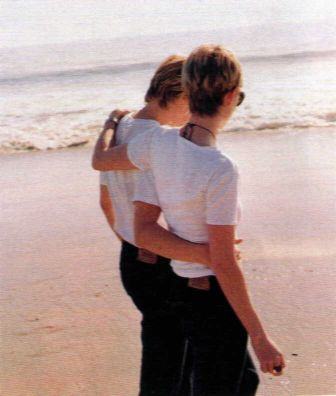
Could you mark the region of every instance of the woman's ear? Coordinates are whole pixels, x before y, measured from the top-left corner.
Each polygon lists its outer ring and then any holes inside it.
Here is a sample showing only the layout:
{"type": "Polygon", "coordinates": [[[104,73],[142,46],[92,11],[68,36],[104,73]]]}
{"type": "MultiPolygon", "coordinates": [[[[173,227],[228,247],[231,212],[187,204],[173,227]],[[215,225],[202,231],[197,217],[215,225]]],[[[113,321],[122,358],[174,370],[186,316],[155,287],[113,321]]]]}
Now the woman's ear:
{"type": "Polygon", "coordinates": [[[236,89],[230,91],[225,94],[224,99],[224,105],[227,106],[231,106],[236,97],[238,93],[238,88],[234,88],[236,89]]]}

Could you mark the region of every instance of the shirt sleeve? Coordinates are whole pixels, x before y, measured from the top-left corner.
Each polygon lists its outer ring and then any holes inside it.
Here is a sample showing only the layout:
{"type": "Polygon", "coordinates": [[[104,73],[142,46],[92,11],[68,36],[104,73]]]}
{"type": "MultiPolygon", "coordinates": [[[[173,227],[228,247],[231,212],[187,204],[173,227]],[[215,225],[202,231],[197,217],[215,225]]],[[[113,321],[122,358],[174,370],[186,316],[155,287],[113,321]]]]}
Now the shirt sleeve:
{"type": "Polygon", "coordinates": [[[135,166],[141,170],[148,170],[150,167],[150,150],[154,131],[150,128],[149,130],[138,134],[132,139],[130,141],[127,146],[127,154],[129,159],[135,166]]]}
{"type": "Polygon", "coordinates": [[[133,201],[139,201],[147,203],[154,205],[159,206],[159,201],[155,185],[154,177],[151,171],[146,171],[144,172],[140,172],[136,185],[133,201]]]}
{"type": "Polygon", "coordinates": [[[100,172],[100,185],[108,185],[107,178],[108,175],[107,172],[100,172]]]}
{"type": "Polygon", "coordinates": [[[237,167],[233,164],[224,162],[215,172],[210,179],[206,194],[206,218],[207,224],[216,225],[234,225],[238,224],[240,213],[238,199],[238,183],[239,175],[237,167]]]}

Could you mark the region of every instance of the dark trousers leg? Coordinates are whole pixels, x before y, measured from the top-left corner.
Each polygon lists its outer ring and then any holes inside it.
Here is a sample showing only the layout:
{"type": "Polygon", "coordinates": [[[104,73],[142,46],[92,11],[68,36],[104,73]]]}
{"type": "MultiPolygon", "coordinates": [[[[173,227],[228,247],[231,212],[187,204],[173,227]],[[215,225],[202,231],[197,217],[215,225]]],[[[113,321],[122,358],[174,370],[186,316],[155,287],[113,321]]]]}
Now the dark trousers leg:
{"type": "Polygon", "coordinates": [[[189,395],[188,383],[181,375],[186,341],[179,325],[179,322],[175,316],[163,316],[157,317],[144,314],[142,322],[142,344],[143,348],[142,353],[140,396],[182,396],[189,395]],[[181,393],[179,388],[183,386],[186,393],[181,393]]]}
{"type": "Polygon", "coordinates": [[[168,259],[160,258],[157,264],[148,264],[137,260],[137,248],[127,243],[123,243],[120,263],[121,277],[124,287],[136,306],[143,315],[141,326],[142,354],[141,363],[140,396],[188,396],[190,392],[180,395],[177,388],[178,384],[190,383],[185,379],[180,380],[186,339],[182,331],[180,319],[171,309],[167,301],[174,277],[168,259]]]}
{"type": "Polygon", "coordinates": [[[216,282],[212,282],[211,291],[206,291],[186,288],[183,298],[185,303],[183,317],[186,330],[193,354],[193,379],[192,396],[240,396],[254,395],[258,384],[257,374],[249,369],[254,366],[247,351],[247,333],[226,299],[216,282]]]}
{"type": "Polygon", "coordinates": [[[243,373],[241,381],[237,395],[242,396],[253,396],[256,394],[259,383],[259,377],[257,371],[250,355],[248,351],[247,350],[246,358],[244,366],[243,373]]]}

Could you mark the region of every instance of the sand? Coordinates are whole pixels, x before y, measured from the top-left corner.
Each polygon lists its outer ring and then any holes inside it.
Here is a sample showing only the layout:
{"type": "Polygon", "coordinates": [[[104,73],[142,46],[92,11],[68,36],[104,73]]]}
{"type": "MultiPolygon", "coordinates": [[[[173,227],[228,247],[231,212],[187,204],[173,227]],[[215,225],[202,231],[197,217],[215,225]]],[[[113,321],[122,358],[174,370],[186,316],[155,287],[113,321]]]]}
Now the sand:
{"type": "MultiPolygon", "coordinates": [[[[123,290],[119,279],[118,264],[119,243],[109,230],[98,205],[98,175],[90,169],[90,147],[58,151],[17,154],[0,156],[1,174],[1,362],[1,394],[7,396],[130,396],[137,395],[140,357],[139,326],[140,316],[123,290]]],[[[243,214],[240,235],[244,240],[242,247],[244,258],[243,266],[254,303],[274,341],[281,347],[287,359],[287,368],[284,376],[276,378],[263,374],[258,396],[307,395],[336,394],[333,378],[336,367],[334,341],[336,336],[334,263],[336,254],[335,231],[336,161],[335,157],[336,129],[327,128],[323,130],[263,131],[242,134],[232,133],[221,136],[221,145],[238,163],[241,171],[243,214]]]]}

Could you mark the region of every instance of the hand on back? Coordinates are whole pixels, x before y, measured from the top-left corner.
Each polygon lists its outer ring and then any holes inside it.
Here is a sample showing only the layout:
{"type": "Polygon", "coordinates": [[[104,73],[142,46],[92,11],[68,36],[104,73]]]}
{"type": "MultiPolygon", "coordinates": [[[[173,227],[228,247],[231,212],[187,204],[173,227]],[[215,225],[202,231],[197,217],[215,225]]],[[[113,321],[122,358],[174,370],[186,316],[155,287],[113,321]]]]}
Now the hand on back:
{"type": "Polygon", "coordinates": [[[128,110],[127,110],[116,109],[112,111],[107,119],[104,124],[104,130],[108,130],[110,129],[114,130],[116,126],[124,116],[131,112],[128,110]]]}

